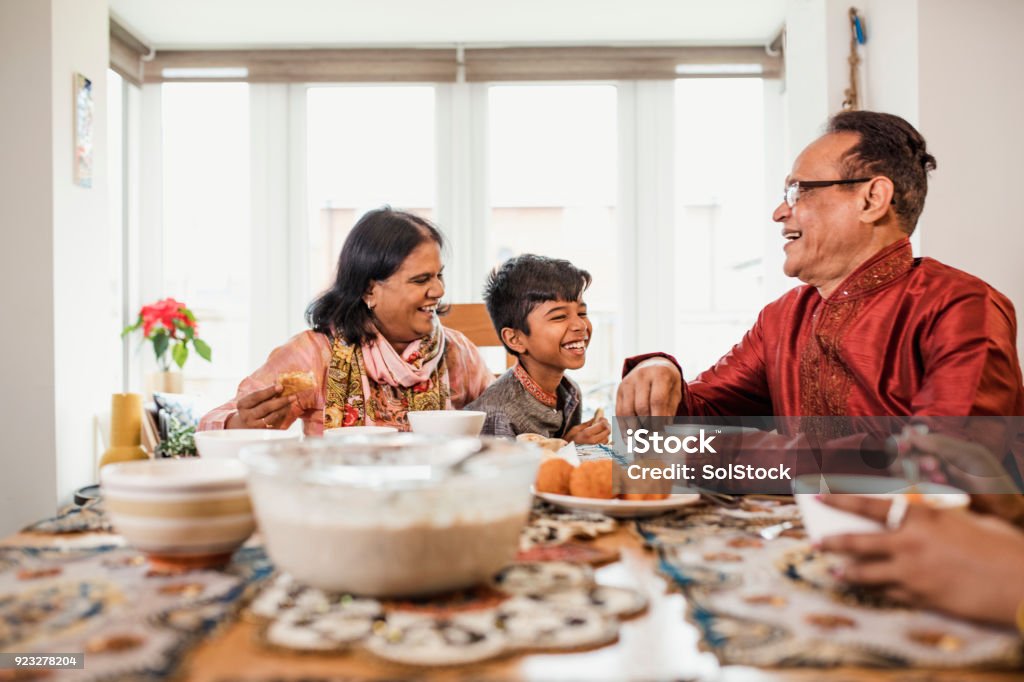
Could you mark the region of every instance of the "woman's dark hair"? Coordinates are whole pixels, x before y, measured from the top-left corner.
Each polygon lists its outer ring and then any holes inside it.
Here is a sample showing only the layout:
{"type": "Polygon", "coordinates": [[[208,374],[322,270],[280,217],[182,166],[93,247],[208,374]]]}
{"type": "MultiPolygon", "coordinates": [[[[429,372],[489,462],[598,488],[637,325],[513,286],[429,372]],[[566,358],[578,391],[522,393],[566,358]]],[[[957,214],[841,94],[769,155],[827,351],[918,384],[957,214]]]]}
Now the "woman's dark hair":
{"type": "MultiPolygon", "coordinates": [[[[486,280],[483,297],[494,327],[500,338],[502,328],[510,328],[530,334],[527,317],[539,304],[549,301],[578,301],[592,282],[591,275],[568,261],[530,254],[524,254],[508,260],[493,270],[486,280]]],[[[506,345],[506,350],[513,355],[517,354],[506,345]]]]}
{"type": "MultiPolygon", "coordinates": [[[[384,281],[396,272],[412,251],[430,239],[444,251],[445,241],[439,229],[420,216],[386,207],[366,212],[349,232],[339,256],[335,283],[310,304],[306,311],[306,320],[313,330],[335,337],[340,337],[350,344],[360,344],[371,340],[373,335],[370,330],[373,317],[363,299],[373,281],[384,281]]],[[[445,311],[439,308],[439,315],[445,311]]]]}
{"type": "Polygon", "coordinates": [[[868,111],[844,111],[833,116],[827,125],[826,133],[852,132],[859,134],[859,140],[847,153],[842,163],[843,174],[850,179],[868,174],[888,177],[894,184],[893,209],[900,220],[902,229],[909,234],[913,232],[924,206],[927,192],[927,174],[936,168],[936,159],[927,152],[925,139],[909,122],[895,115],[868,111]]]}

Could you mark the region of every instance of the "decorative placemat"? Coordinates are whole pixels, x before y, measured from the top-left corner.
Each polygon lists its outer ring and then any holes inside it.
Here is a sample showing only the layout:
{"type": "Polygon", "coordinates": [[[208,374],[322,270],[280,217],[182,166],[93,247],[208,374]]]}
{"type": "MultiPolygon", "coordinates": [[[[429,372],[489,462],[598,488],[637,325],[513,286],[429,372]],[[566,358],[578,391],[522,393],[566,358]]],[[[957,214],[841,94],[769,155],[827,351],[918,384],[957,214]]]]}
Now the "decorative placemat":
{"type": "Polygon", "coordinates": [[[194,571],[182,574],[155,573],[149,568],[143,555],[131,549],[103,546],[80,549],[21,547],[0,547],[0,650],[40,653],[86,652],[88,661],[86,670],[52,671],[46,679],[99,680],[129,678],[135,680],[162,679],[177,671],[186,652],[234,613],[236,602],[250,584],[268,576],[272,569],[261,548],[241,548],[225,571],[194,571]]]}
{"type": "Polygon", "coordinates": [[[706,506],[683,509],[675,514],[637,522],[636,527],[647,544],[658,550],[661,570],[685,593],[692,618],[703,632],[703,642],[723,663],[773,667],[853,665],[879,667],[972,668],[1016,668],[1024,662],[1017,632],[975,624],[931,612],[904,608],[883,599],[875,593],[847,585],[833,578],[839,557],[814,551],[802,535],[796,505],[752,500],[736,511],[706,506]],[[758,533],[771,527],[779,537],[765,541],[758,533]]]}
{"type": "Polygon", "coordinates": [[[46,534],[68,534],[92,532],[111,532],[112,528],[109,518],[105,512],[101,498],[95,498],[80,506],[76,504],[68,505],[60,509],[56,516],[35,523],[23,529],[22,532],[46,534]]]}
{"type": "Polygon", "coordinates": [[[392,662],[421,666],[450,666],[477,662],[514,651],[533,650],[557,651],[576,650],[603,645],[617,639],[619,622],[646,609],[646,598],[634,590],[598,585],[590,568],[584,564],[561,562],[514,563],[497,574],[489,586],[415,600],[378,600],[324,592],[301,585],[283,573],[264,587],[250,605],[247,614],[261,623],[259,641],[267,647],[300,652],[345,652],[355,647],[392,662]]]}
{"type": "Polygon", "coordinates": [[[613,532],[618,526],[617,521],[601,513],[573,511],[563,509],[536,499],[527,524],[523,529],[520,538],[520,551],[524,552],[539,546],[559,545],[575,538],[584,539],[592,539],[604,534],[613,532]]]}

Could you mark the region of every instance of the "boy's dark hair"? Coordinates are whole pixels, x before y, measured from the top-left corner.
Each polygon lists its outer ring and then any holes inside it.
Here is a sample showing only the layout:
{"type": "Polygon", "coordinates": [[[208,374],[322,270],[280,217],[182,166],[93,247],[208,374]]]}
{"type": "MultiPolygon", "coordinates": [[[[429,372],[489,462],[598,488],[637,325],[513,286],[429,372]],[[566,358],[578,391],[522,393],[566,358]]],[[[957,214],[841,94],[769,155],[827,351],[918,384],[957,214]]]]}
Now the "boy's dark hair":
{"type": "MultiPolygon", "coordinates": [[[[339,256],[335,282],[308,306],[305,318],[312,329],[333,337],[340,337],[351,344],[356,345],[369,341],[375,335],[370,331],[373,318],[363,299],[372,282],[385,280],[394,274],[413,250],[423,243],[433,240],[444,253],[445,241],[440,231],[430,222],[416,215],[386,206],[368,212],[361,217],[347,236],[339,256]]],[[[448,308],[440,306],[437,314],[444,314],[448,308]]]]}
{"type": "MultiPolygon", "coordinates": [[[[524,254],[508,260],[491,272],[486,281],[483,294],[487,309],[495,329],[500,337],[502,329],[507,327],[530,334],[527,318],[537,305],[547,301],[578,301],[592,282],[591,275],[568,261],[530,254],[524,254]]],[[[519,355],[506,345],[506,350],[513,355],[519,355]]]]}

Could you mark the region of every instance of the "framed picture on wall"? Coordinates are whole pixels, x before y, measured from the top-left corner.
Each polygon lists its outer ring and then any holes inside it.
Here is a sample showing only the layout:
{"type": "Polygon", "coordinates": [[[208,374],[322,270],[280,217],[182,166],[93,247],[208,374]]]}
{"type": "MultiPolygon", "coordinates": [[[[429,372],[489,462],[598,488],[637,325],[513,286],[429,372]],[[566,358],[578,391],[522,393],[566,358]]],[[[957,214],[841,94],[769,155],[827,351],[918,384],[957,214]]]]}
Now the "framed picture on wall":
{"type": "Polygon", "coordinates": [[[80,186],[87,188],[92,187],[93,139],[93,110],[92,81],[77,72],[74,76],[74,142],[75,146],[74,157],[74,182],[80,186]]]}

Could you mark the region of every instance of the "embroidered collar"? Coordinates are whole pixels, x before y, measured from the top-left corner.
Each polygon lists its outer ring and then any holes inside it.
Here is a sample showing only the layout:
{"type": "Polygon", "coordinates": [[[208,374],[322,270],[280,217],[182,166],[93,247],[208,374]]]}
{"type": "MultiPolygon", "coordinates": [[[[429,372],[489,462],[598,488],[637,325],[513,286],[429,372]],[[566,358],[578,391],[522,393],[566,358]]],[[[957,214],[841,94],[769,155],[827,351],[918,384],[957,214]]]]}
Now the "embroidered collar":
{"type": "Polygon", "coordinates": [[[841,283],[829,299],[838,301],[848,299],[877,289],[893,281],[910,270],[913,264],[913,255],[909,238],[904,238],[880,251],[860,266],[841,283]]]}
{"type": "Polygon", "coordinates": [[[513,368],[514,375],[528,392],[535,398],[547,407],[557,408],[558,399],[556,395],[548,392],[535,382],[521,365],[517,363],[513,368]]]}

